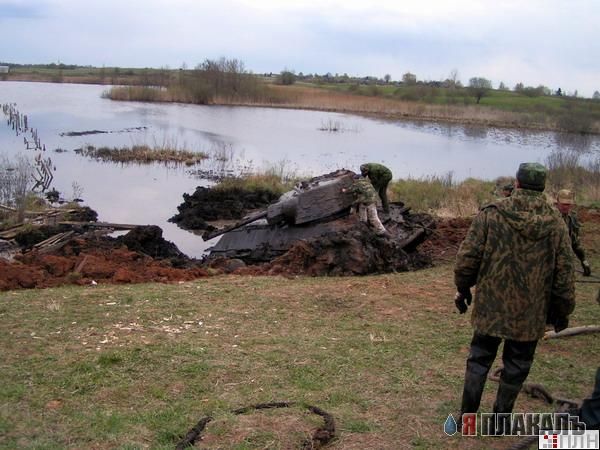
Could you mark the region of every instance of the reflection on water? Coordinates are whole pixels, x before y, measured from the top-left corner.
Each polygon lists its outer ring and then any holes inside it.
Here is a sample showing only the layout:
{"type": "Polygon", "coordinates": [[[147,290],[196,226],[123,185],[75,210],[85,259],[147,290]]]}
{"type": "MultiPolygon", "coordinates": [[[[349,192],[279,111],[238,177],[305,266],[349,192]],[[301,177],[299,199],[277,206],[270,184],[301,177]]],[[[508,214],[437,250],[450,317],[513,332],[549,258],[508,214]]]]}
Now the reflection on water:
{"type": "MultiPolygon", "coordinates": [[[[206,246],[199,238],[168,223],[167,219],[175,213],[184,192],[191,193],[199,185],[210,185],[212,176],[268,169],[301,176],[309,176],[344,168],[356,170],[364,162],[380,162],[391,168],[395,178],[445,174],[452,171],[457,181],[471,176],[488,179],[513,174],[519,163],[525,161],[545,162],[550,152],[576,148],[591,156],[600,153],[599,137],[574,136],[547,132],[534,132],[419,122],[394,122],[328,112],[242,107],[117,102],[100,98],[105,86],[37,83],[0,82],[0,103],[15,102],[36,129],[49,151],[60,148],[67,151],[51,154],[55,167],[53,186],[67,196],[74,181],[83,188],[83,197],[103,221],[156,224],[163,228],[167,239],[174,241],[185,253],[198,256],[206,246]],[[176,142],[178,148],[207,153],[211,157],[192,169],[156,166],[122,166],[94,161],[77,155],[72,151],[86,145],[116,147],[160,144],[166,141],[176,142]],[[336,124],[344,132],[322,132],[323,124],[336,124]],[[71,136],[64,133],[101,130],[114,132],[71,136]]],[[[31,154],[6,126],[0,126],[0,155],[31,154]]]]}
{"type": "Polygon", "coordinates": [[[587,134],[579,134],[555,133],[554,137],[555,141],[555,146],[560,150],[570,150],[585,153],[589,153],[593,151],[593,144],[598,139],[594,136],[587,134]]]}

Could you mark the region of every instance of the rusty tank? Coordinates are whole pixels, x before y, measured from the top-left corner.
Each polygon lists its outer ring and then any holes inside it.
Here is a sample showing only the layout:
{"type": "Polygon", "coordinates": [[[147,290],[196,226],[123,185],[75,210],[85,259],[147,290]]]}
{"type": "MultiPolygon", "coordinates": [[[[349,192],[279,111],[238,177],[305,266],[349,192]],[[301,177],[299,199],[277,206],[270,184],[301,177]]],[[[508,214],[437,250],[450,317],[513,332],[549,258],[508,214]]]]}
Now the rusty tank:
{"type": "Polygon", "coordinates": [[[223,229],[204,234],[203,239],[208,240],[222,235],[221,239],[209,249],[208,259],[223,258],[238,258],[249,264],[271,261],[284,254],[295,244],[302,242],[317,242],[322,239],[343,235],[357,230],[373,239],[383,239],[393,241],[393,248],[410,250],[425,238],[434,223],[430,215],[422,214],[411,214],[410,209],[400,202],[391,202],[389,215],[379,210],[379,216],[389,233],[387,237],[379,237],[352,212],[353,195],[342,191],[351,185],[356,174],[351,171],[342,169],[334,172],[297,183],[293,190],[283,194],[278,201],[270,205],[266,209],[247,216],[233,225],[223,229]]]}

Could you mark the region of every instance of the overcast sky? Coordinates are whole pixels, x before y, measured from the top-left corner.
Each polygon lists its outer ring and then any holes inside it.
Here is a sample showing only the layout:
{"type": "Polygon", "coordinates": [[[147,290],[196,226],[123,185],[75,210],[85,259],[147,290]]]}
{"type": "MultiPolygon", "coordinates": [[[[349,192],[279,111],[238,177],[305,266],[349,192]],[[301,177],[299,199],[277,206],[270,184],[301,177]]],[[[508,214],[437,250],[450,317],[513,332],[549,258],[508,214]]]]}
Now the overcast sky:
{"type": "Polygon", "coordinates": [[[317,0],[35,0],[0,0],[0,61],[19,63],[37,63],[62,62],[68,64],[129,67],[194,66],[207,58],[239,58],[253,73],[278,72],[285,68],[299,72],[383,76],[388,73],[396,80],[409,70],[420,80],[446,79],[453,69],[464,83],[474,76],[489,78],[496,88],[501,80],[511,88],[518,82],[535,86],[542,84],[587,96],[600,89],[600,0],[397,0],[393,1],[317,0]]]}

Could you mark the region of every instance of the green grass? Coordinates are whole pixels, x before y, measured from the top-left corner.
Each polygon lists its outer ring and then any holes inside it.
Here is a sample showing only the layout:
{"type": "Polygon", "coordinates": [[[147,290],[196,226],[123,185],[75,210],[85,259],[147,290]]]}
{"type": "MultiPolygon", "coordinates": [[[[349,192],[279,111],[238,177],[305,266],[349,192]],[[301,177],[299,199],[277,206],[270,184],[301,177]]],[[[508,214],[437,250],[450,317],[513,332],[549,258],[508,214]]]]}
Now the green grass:
{"type": "MultiPolygon", "coordinates": [[[[334,415],[340,436],[329,448],[396,449],[401,441],[416,448],[504,448],[514,440],[445,438],[441,424],[459,405],[464,366],[471,334],[468,317],[456,314],[453,305],[452,266],[444,266],[418,272],[354,278],[298,278],[226,276],[171,285],[97,286],[15,291],[0,294],[0,379],[0,448],[49,449],[108,448],[112,449],[171,448],[205,414],[215,418],[207,427],[203,444],[209,448],[294,448],[323,422],[300,407],[235,415],[228,411],[255,403],[284,400],[319,406],[334,415]]],[[[589,394],[600,352],[595,335],[541,342],[529,381],[542,383],[556,396],[579,399],[589,394]]],[[[596,285],[577,284],[578,305],[570,323],[574,326],[600,323],[600,309],[595,302],[596,285]]],[[[585,223],[583,234],[593,268],[600,267],[598,248],[599,225],[585,223]]],[[[516,411],[551,411],[552,407],[520,395],[516,411]]],[[[487,384],[482,411],[491,410],[496,385],[487,384]]]]}

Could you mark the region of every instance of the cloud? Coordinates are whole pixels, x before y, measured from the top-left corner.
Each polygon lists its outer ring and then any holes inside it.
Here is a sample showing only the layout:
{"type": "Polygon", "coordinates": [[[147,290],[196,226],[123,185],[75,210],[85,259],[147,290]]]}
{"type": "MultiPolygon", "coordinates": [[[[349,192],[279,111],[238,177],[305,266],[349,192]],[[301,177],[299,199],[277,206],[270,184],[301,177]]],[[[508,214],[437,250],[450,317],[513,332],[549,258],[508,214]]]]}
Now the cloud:
{"type": "Polygon", "coordinates": [[[0,22],[17,19],[35,19],[43,17],[45,12],[46,6],[45,2],[28,2],[4,1],[0,0],[0,22]]]}
{"type": "Polygon", "coordinates": [[[190,68],[205,59],[223,56],[242,59],[254,72],[279,71],[285,67],[308,73],[341,73],[382,76],[388,72],[396,79],[409,70],[422,79],[443,79],[456,67],[466,83],[471,76],[483,76],[496,82],[556,85],[590,94],[596,89],[600,71],[600,29],[595,22],[600,13],[600,3],[583,0],[518,0],[493,1],[469,0],[414,2],[381,0],[376,3],[353,0],[297,0],[290,2],[275,0],[224,0],[217,2],[200,2],[192,0],[102,0],[44,0],[20,2],[0,0],[3,33],[14,37],[19,46],[0,44],[3,59],[16,62],[46,62],[60,60],[68,63],[143,67],[178,66],[185,61],[190,68]],[[36,18],[35,33],[22,22],[36,18]]]}

